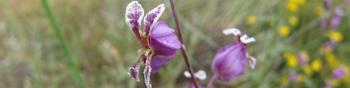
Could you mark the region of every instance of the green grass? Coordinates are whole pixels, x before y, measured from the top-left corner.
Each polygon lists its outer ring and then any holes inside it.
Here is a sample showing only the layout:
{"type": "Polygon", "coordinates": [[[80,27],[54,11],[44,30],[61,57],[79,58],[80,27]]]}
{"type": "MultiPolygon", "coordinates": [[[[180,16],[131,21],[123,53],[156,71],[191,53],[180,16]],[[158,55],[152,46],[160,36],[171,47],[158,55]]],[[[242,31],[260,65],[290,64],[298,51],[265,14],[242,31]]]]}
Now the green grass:
{"type": "Polygon", "coordinates": [[[84,80],[80,74],[81,74],[78,65],[77,67],[77,62],[75,57],[72,54],[68,45],[64,37],[64,36],[61,31],[62,30],[56,20],[54,15],[53,15],[51,10],[48,4],[48,1],[46,0],[42,0],[42,4],[44,11],[46,14],[54,32],[59,43],[63,49],[63,51],[67,59],[68,67],[70,68],[69,71],[71,72],[72,76],[72,77],[79,86],[81,88],[85,88],[85,84],[84,80]]]}

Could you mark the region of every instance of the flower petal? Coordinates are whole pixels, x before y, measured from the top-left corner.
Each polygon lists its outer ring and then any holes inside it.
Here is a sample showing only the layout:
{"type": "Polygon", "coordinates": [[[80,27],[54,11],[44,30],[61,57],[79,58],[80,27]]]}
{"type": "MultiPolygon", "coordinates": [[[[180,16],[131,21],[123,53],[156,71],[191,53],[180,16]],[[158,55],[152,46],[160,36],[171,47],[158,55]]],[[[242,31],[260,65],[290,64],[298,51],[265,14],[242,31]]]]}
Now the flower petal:
{"type": "Polygon", "coordinates": [[[245,44],[251,43],[256,41],[254,37],[248,37],[246,34],[240,37],[240,41],[245,44]]]}
{"type": "Polygon", "coordinates": [[[160,69],[161,68],[168,63],[170,63],[168,62],[176,57],[176,54],[172,54],[174,55],[154,55],[151,60],[151,64],[152,72],[150,73],[154,74],[157,73],[160,69]]]}
{"type": "Polygon", "coordinates": [[[133,79],[137,81],[139,81],[139,76],[138,78],[139,72],[139,67],[141,66],[137,65],[135,65],[129,68],[129,73],[128,73],[131,77],[133,79]]]}
{"type": "Polygon", "coordinates": [[[139,76],[139,72],[140,64],[143,58],[141,58],[145,55],[141,54],[138,58],[137,62],[132,65],[129,69],[129,73],[128,73],[130,77],[131,75],[131,78],[137,81],[139,81],[139,77],[137,76],[139,76]]]}
{"type": "Polygon", "coordinates": [[[207,76],[206,75],[205,71],[204,70],[200,70],[194,74],[197,79],[201,80],[205,80],[207,76]]]}
{"type": "Polygon", "coordinates": [[[240,36],[241,34],[240,30],[237,28],[228,28],[230,29],[226,29],[222,31],[224,35],[228,35],[233,34],[235,36],[240,36]]]}
{"type": "Polygon", "coordinates": [[[187,71],[186,72],[185,70],[184,75],[186,78],[191,78],[191,74],[187,71]]]}
{"type": "Polygon", "coordinates": [[[156,24],[158,20],[162,13],[164,12],[165,8],[164,4],[162,4],[158,5],[158,6],[147,13],[144,19],[144,23],[146,35],[147,37],[150,31],[153,27],[154,24],[155,26],[155,22],[156,24]]]}
{"type": "Polygon", "coordinates": [[[246,67],[247,61],[246,55],[246,51],[245,47],[243,43],[233,43],[235,44],[231,44],[219,50],[219,51],[214,58],[214,60],[212,66],[212,71],[220,76],[218,78],[219,80],[228,81],[232,79],[244,73],[246,67]]]}
{"type": "Polygon", "coordinates": [[[182,44],[181,43],[177,37],[174,30],[168,26],[165,22],[161,21],[159,21],[154,27],[150,34],[149,39],[150,46],[153,51],[157,54],[166,55],[171,55],[175,53],[176,53],[177,50],[181,48],[182,44]]]}
{"type": "Polygon", "coordinates": [[[144,80],[146,87],[147,88],[152,88],[151,80],[150,76],[151,76],[152,69],[150,63],[151,65],[151,63],[150,59],[152,58],[147,58],[145,63],[144,74],[144,80]]]}
{"type": "Polygon", "coordinates": [[[138,3],[138,1],[133,1],[129,3],[126,8],[125,16],[125,20],[127,24],[128,24],[131,29],[137,28],[138,29],[140,28],[141,20],[144,15],[144,11],[141,5],[141,4],[138,3]]]}
{"type": "Polygon", "coordinates": [[[256,63],[256,59],[254,57],[250,56],[249,57],[249,62],[248,60],[249,64],[249,65],[251,69],[255,69],[256,63]]]}
{"type": "MultiPolygon", "coordinates": [[[[203,80],[205,80],[207,76],[206,75],[205,71],[203,70],[199,70],[198,72],[194,73],[196,79],[203,80]]],[[[186,72],[185,70],[184,75],[186,78],[191,78],[191,74],[187,71],[186,72]]]]}

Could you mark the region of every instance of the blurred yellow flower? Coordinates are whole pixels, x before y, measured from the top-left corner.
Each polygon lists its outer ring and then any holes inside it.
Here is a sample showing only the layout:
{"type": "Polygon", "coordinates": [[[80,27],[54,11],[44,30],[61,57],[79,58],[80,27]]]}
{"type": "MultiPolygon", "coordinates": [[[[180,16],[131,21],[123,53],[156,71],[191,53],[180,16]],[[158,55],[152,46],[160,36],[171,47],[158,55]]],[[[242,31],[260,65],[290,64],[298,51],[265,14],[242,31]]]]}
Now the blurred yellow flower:
{"type": "Polygon", "coordinates": [[[278,32],[281,37],[287,37],[289,35],[290,31],[291,31],[289,27],[285,25],[283,25],[278,28],[278,32]]]}
{"type": "Polygon", "coordinates": [[[325,54],[323,53],[328,53],[332,52],[332,48],[326,47],[321,47],[320,49],[320,53],[325,54]]]}
{"type": "Polygon", "coordinates": [[[295,55],[289,52],[285,52],[284,54],[284,58],[287,62],[287,65],[290,67],[295,68],[296,67],[298,63],[297,64],[297,59],[295,55]]]}
{"type": "Polygon", "coordinates": [[[298,5],[295,3],[288,3],[287,6],[287,10],[291,13],[295,13],[298,9],[298,5]]]}
{"type": "Polygon", "coordinates": [[[305,2],[307,1],[303,0],[288,0],[288,2],[286,3],[291,4],[289,3],[295,4],[299,6],[301,6],[305,5],[305,2]]]}
{"type": "Polygon", "coordinates": [[[331,40],[337,42],[339,42],[343,40],[343,36],[340,32],[336,31],[329,31],[331,32],[327,32],[329,33],[327,34],[330,39],[331,40]]]}
{"type": "Polygon", "coordinates": [[[349,80],[350,76],[350,68],[347,64],[345,67],[345,78],[344,76],[345,80],[344,78],[345,83],[350,83],[350,78],[349,80]]]}
{"type": "Polygon", "coordinates": [[[319,4],[315,6],[315,12],[317,16],[321,17],[323,12],[324,12],[323,5],[319,4]]]}
{"type": "Polygon", "coordinates": [[[333,87],[337,87],[339,85],[340,81],[341,80],[333,79],[335,78],[331,79],[331,84],[333,87]]]}
{"type": "Polygon", "coordinates": [[[305,75],[304,74],[300,74],[300,76],[299,74],[297,78],[298,82],[303,82],[305,78],[305,75]]]}
{"type": "Polygon", "coordinates": [[[289,80],[288,76],[284,76],[280,78],[280,81],[282,85],[288,85],[289,84],[289,80]]]}
{"type": "Polygon", "coordinates": [[[297,3],[299,6],[303,6],[304,5],[306,1],[304,0],[294,0],[296,4],[297,3]]]}
{"type": "Polygon", "coordinates": [[[326,53],[326,59],[328,64],[331,69],[334,69],[340,65],[340,63],[337,59],[335,55],[332,53],[326,53]]]}
{"type": "Polygon", "coordinates": [[[254,15],[251,15],[247,16],[246,20],[247,24],[249,24],[250,25],[255,23],[256,21],[256,16],[254,15]]]}
{"type": "Polygon", "coordinates": [[[294,16],[290,16],[288,19],[289,24],[293,26],[299,25],[298,24],[298,18],[297,17],[293,15],[294,16]]]}
{"type": "Polygon", "coordinates": [[[321,66],[322,64],[320,59],[318,59],[314,60],[311,64],[311,67],[313,71],[318,72],[321,70],[321,66]]]}
{"type": "Polygon", "coordinates": [[[306,75],[311,75],[313,73],[312,69],[309,65],[305,65],[304,67],[303,65],[303,69],[306,75]]]}
{"type": "Polygon", "coordinates": [[[287,5],[286,6],[288,7],[286,7],[289,12],[293,13],[297,12],[299,7],[304,5],[306,1],[304,0],[288,0],[287,5]]]}

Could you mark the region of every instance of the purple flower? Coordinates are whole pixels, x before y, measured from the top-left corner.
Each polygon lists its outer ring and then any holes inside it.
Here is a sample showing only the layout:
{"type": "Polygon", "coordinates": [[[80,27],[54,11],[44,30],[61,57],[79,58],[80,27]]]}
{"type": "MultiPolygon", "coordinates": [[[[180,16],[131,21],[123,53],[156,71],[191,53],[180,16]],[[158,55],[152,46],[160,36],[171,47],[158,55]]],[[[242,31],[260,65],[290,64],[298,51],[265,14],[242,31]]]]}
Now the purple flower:
{"type": "Polygon", "coordinates": [[[133,32],[141,45],[142,45],[143,49],[140,49],[140,54],[139,59],[134,65],[130,67],[129,71],[129,75],[135,80],[139,80],[138,77],[140,64],[142,61],[145,65],[144,72],[144,77],[146,85],[147,88],[151,88],[150,78],[150,74],[158,72],[159,69],[166,64],[175,57],[178,50],[182,45],[178,39],[176,35],[174,30],[167,25],[166,22],[161,21],[157,21],[165,9],[164,4],[161,4],[147,13],[144,18],[143,22],[144,26],[143,25],[144,30],[141,30],[141,22],[142,18],[144,15],[144,11],[142,7],[138,2],[139,1],[133,1],[128,4],[126,9],[125,20],[126,22],[133,32]]]}
{"type": "MultiPolygon", "coordinates": [[[[255,40],[254,38],[250,38],[246,35],[241,36],[241,34],[239,30],[237,29],[228,29],[223,31],[224,34],[231,34],[235,35],[238,39],[235,43],[232,43],[220,49],[214,58],[213,63],[211,67],[212,72],[213,71],[217,78],[214,79],[216,79],[224,81],[228,81],[241,75],[244,73],[246,68],[248,64],[248,54],[246,50],[246,44],[251,42],[255,42],[255,40]]],[[[253,61],[249,61],[249,62],[253,62],[255,65],[255,60],[251,60],[253,61]]]]}
{"type": "Polygon", "coordinates": [[[332,1],[330,0],[324,0],[323,3],[323,4],[325,8],[326,9],[330,9],[332,5],[332,1]]]}
{"type": "Polygon", "coordinates": [[[341,24],[342,18],[344,15],[344,13],[342,9],[338,8],[336,8],[332,15],[332,17],[330,21],[330,26],[333,27],[337,27],[341,24]]]}
{"type": "Polygon", "coordinates": [[[308,58],[309,58],[307,53],[305,52],[300,52],[298,56],[298,64],[302,66],[307,64],[308,62],[308,58]]]}
{"type": "Polygon", "coordinates": [[[288,76],[291,81],[296,82],[297,82],[298,74],[295,72],[291,72],[291,74],[290,72],[288,76]]]}
{"type": "Polygon", "coordinates": [[[246,49],[245,45],[239,42],[237,43],[235,43],[228,45],[225,47],[219,50],[214,59],[212,67],[211,67],[213,72],[220,75],[218,79],[227,81],[242,74],[244,72],[247,65],[247,62],[246,49]]]}
{"type": "Polygon", "coordinates": [[[332,51],[332,50],[336,44],[336,42],[332,41],[328,41],[324,43],[321,47],[322,52],[328,52],[332,51]]]}
{"type": "Polygon", "coordinates": [[[345,71],[344,67],[340,67],[336,69],[332,72],[332,76],[336,78],[337,79],[343,79],[345,75],[345,71]]]}

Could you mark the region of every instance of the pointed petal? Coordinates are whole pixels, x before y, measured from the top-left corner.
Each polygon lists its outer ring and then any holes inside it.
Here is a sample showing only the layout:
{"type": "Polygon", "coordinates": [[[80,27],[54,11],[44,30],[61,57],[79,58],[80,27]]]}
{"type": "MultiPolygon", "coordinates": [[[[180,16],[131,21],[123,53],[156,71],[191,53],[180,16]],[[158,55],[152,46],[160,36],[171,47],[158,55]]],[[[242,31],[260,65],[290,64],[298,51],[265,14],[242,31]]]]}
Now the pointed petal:
{"type": "Polygon", "coordinates": [[[152,88],[151,79],[151,77],[150,79],[152,69],[150,63],[151,65],[151,63],[150,59],[152,58],[147,58],[146,61],[144,71],[144,77],[146,88],[152,88]]]}
{"type": "Polygon", "coordinates": [[[129,69],[129,73],[128,73],[131,78],[137,81],[139,81],[139,77],[137,76],[139,76],[139,72],[140,64],[143,58],[141,58],[145,55],[141,54],[138,58],[137,62],[132,65],[129,69]]]}
{"type": "Polygon", "coordinates": [[[245,34],[246,35],[241,36],[240,39],[242,43],[246,44],[251,43],[256,41],[255,38],[251,37],[247,37],[249,36],[245,34]]]}
{"type": "Polygon", "coordinates": [[[158,6],[147,13],[144,19],[144,23],[146,35],[148,36],[148,35],[150,31],[157,22],[159,18],[162,14],[164,12],[165,8],[164,4],[162,4],[158,5],[158,6]]]}
{"type": "Polygon", "coordinates": [[[139,81],[139,76],[138,78],[139,72],[139,67],[141,66],[138,65],[136,65],[129,68],[129,73],[128,73],[130,77],[131,75],[131,78],[137,81],[139,81]]]}
{"type": "Polygon", "coordinates": [[[249,65],[251,69],[255,69],[256,63],[256,59],[254,57],[250,56],[249,57],[249,62],[248,60],[249,64],[249,65]]]}
{"type": "Polygon", "coordinates": [[[229,35],[233,34],[235,36],[240,36],[241,34],[240,30],[237,28],[228,28],[230,29],[226,29],[222,31],[224,35],[229,35]]]}
{"type": "Polygon", "coordinates": [[[133,1],[129,3],[126,8],[125,16],[125,20],[128,25],[131,29],[137,28],[138,29],[140,28],[141,20],[144,15],[144,11],[141,5],[141,4],[138,3],[138,1],[133,1]]]}

